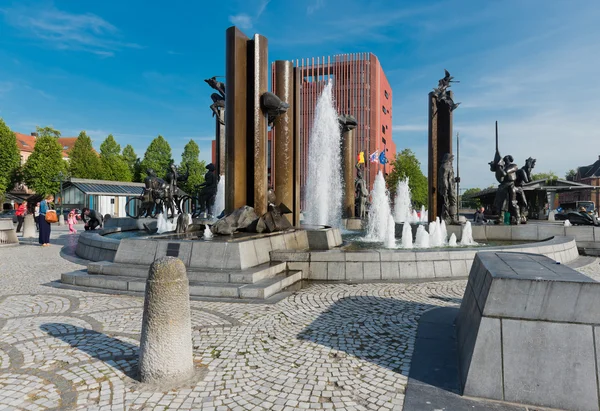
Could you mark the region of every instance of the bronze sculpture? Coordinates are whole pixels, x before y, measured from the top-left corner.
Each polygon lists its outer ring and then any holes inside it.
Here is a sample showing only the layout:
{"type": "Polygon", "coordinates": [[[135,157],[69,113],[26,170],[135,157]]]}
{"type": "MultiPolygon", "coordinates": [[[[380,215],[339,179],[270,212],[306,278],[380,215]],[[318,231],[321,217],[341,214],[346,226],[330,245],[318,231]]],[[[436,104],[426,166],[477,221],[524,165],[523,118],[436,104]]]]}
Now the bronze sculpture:
{"type": "Polygon", "coordinates": [[[454,103],[452,98],[448,89],[451,87],[451,83],[457,83],[460,81],[455,81],[453,76],[445,69],[445,77],[438,81],[438,87],[433,90],[435,96],[438,102],[442,102],[446,103],[449,107],[450,111],[454,111],[461,103],[454,103]]]}
{"type": "Polygon", "coordinates": [[[213,102],[210,107],[213,113],[213,117],[216,116],[219,122],[224,125],[224,121],[219,113],[219,109],[225,109],[225,84],[222,82],[216,80],[218,76],[214,76],[211,78],[204,80],[209,86],[217,91],[217,93],[211,93],[211,99],[213,102]]]}
{"type": "Polygon", "coordinates": [[[441,220],[445,221],[447,225],[457,223],[456,219],[457,211],[456,179],[454,174],[453,165],[453,161],[454,155],[447,153],[443,156],[443,160],[438,173],[438,194],[442,199],[441,220]]]}
{"type": "Polygon", "coordinates": [[[356,164],[357,173],[357,177],[355,180],[355,194],[357,211],[356,215],[361,219],[366,218],[366,209],[367,201],[369,194],[367,187],[366,182],[363,177],[363,174],[361,169],[360,164],[356,164]]]}
{"type": "Polygon", "coordinates": [[[212,217],[212,208],[215,202],[218,183],[218,178],[215,174],[215,165],[211,163],[206,166],[207,172],[205,175],[205,181],[200,186],[200,191],[198,196],[199,206],[198,215],[203,214],[206,219],[212,217]]]}
{"type": "Polygon", "coordinates": [[[494,202],[495,209],[500,213],[500,222],[504,213],[508,211],[511,216],[511,222],[519,225],[521,221],[520,212],[517,200],[517,190],[515,184],[517,180],[517,175],[518,167],[514,162],[513,156],[508,155],[498,161],[499,152],[497,152],[495,160],[489,163],[491,170],[495,172],[496,179],[499,183],[494,202]]]}
{"type": "Polygon", "coordinates": [[[349,114],[343,114],[338,117],[338,121],[342,129],[342,132],[355,129],[357,125],[357,121],[355,117],[349,114]]]}
{"type": "Polygon", "coordinates": [[[272,125],[275,119],[280,115],[286,112],[289,107],[289,104],[281,100],[278,96],[270,92],[266,92],[261,95],[260,100],[261,108],[268,117],[268,124],[272,125]]]}
{"type": "Polygon", "coordinates": [[[517,202],[519,209],[521,222],[526,222],[528,203],[523,189],[523,185],[528,183],[532,181],[531,174],[532,170],[535,166],[536,160],[531,157],[526,159],[525,164],[522,168],[517,171],[517,178],[515,183],[516,189],[517,202]]]}

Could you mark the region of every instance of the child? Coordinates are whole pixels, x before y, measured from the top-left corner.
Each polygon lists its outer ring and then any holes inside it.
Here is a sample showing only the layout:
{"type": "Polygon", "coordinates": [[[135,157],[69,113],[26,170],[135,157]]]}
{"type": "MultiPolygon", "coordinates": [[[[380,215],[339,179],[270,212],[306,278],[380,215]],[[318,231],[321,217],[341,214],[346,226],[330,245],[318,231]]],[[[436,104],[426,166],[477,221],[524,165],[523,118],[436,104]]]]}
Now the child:
{"type": "Polygon", "coordinates": [[[76,219],[75,212],[76,211],[72,210],[69,212],[68,219],[67,223],[68,221],[69,230],[71,234],[76,234],[77,232],[78,231],[74,229],[74,224],[76,224],[76,219]]]}

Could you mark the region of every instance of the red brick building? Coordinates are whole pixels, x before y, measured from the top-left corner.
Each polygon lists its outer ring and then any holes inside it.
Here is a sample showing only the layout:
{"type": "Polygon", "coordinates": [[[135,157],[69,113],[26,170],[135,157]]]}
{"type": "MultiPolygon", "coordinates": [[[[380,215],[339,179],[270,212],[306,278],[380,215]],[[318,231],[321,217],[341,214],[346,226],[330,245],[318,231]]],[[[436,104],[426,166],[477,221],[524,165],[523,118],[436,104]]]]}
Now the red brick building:
{"type": "Polygon", "coordinates": [[[592,186],[598,187],[597,189],[591,190],[590,189],[573,191],[560,193],[559,198],[559,203],[567,203],[579,201],[593,201],[597,210],[600,205],[600,156],[598,156],[598,160],[592,164],[587,166],[582,166],[577,169],[577,173],[573,180],[578,183],[585,184],[592,186]]]}
{"type": "MultiPolygon", "coordinates": [[[[36,133],[31,133],[31,135],[15,132],[18,147],[20,151],[21,159],[22,166],[26,161],[33,151],[36,141],[36,133]]],[[[61,137],[57,139],[63,149],[62,154],[64,159],[68,160],[68,153],[73,147],[78,137],[61,137]]]]}
{"type": "MultiPolygon", "coordinates": [[[[302,121],[300,127],[301,149],[301,190],[303,194],[308,174],[308,153],[309,139],[314,117],[314,112],[318,98],[329,80],[333,81],[333,96],[338,114],[352,114],[357,120],[358,125],[355,131],[355,146],[356,155],[362,151],[365,157],[366,171],[365,177],[371,190],[378,169],[389,175],[392,169],[390,164],[396,155],[396,146],[392,138],[392,90],[378,59],[373,53],[354,53],[296,60],[294,65],[301,70],[302,76],[301,80],[300,113],[302,121]],[[369,163],[369,155],[377,151],[381,153],[384,149],[389,163],[384,166],[377,163],[369,163]]],[[[273,63],[271,84],[275,84],[275,67],[273,63]]]]}

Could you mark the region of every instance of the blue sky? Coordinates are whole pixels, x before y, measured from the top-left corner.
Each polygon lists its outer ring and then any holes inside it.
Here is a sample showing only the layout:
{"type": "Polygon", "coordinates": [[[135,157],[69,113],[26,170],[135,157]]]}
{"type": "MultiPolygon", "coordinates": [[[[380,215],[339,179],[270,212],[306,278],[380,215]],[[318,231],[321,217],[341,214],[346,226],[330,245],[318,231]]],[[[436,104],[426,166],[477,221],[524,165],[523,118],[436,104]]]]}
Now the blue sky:
{"type": "Polygon", "coordinates": [[[501,154],[512,154],[520,166],[529,155],[538,158],[536,172],[552,170],[562,176],[568,169],[594,162],[600,154],[600,87],[598,76],[600,57],[600,3],[596,0],[563,1],[513,0],[392,1],[364,0],[230,0],[221,2],[195,1],[104,0],[99,2],[0,0],[0,114],[14,131],[29,133],[37,126],[52,125],[66,136],[74,136],[84,129],[93,137],[96,147],[111,132],[122,146],[132,144],[140,158],[150,141],[159,133],[169,140],[177,161],[189,138],[199,143],[202,158],[209,160],[214,124],[209,108],[211,91],[202,79],[225,74],[224,47],[225,29],[235,23],[249,35],[257,32],[269,38],[269,60],[290,59],[354,52],[373,52],[380,60],[394,91],[394,139],[399,150],[407,147],[416,152],[426,170],[427,156],[427,95],[447,68],[462,83],[454,85],[455,99],[463,104],[455,111],[454,127],[461,135],[461,187],[486,187],[496,182],[487,165],[494,155],[494,121],[499,120],[501,154]]]}

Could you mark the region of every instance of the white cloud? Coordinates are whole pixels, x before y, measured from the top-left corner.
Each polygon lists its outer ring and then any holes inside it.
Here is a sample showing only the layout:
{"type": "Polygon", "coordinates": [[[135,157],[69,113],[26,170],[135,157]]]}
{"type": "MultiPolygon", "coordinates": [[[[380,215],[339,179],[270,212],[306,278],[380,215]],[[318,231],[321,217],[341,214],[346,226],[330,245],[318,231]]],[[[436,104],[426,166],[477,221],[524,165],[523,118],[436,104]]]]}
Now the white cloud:
{"type": "Polygon", "coordinates": [[[314,0],[308,5],[307,10],[307,14],[310,15],[322,8],[324,7],[325,3],[325,1],[323,0],[314,0]]]}
{"type": "Polygon", "coordinates": [[[256,7],[256,11],[252,15],[244,12],[235,15],[229,16],[229,20],[233,25],[237,26],[242,29],[251,29],[257,20],[259,19],[266,9],[271,0],[261,0],[256,7]]]}
{"type": "Polygon", "coordinates": [[[1,10],[7,22],[26,35],[40,40],[56,49],[85,51],[104,57],[113,56],[116,51],[126,48],[140,48],[138,44],[125,42],[119,39],[119,30],[107,21],[92,13],[80,14],[74,14],[51,8],[32,7],[28,8],[22,7],[18,8],[6,9],[1,10]]]}

